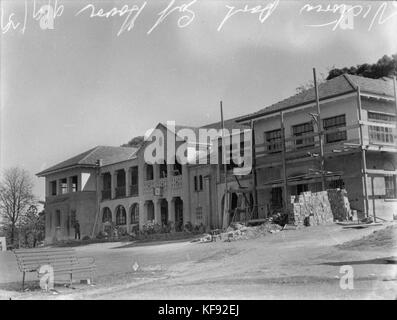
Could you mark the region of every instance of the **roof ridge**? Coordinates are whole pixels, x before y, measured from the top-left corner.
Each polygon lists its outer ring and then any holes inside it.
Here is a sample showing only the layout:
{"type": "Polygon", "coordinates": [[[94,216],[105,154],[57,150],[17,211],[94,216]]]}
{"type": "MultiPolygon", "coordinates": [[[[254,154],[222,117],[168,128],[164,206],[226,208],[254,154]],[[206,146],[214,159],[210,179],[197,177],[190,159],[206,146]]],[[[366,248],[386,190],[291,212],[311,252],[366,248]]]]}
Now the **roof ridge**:
{"type": "Polygon", "coordinates": [[[81,159],[76,163],[81,164],[82,162],[83,161],[96,150],[100,147],[102,146],[97,146],[95,147],[90,151],[81,159]]]}
{"type": "Polygon", "coordinates": [[[346,73],[343,74],[344,77],[347,81],[352,87],[355,90],[357,90],[359,86],[356,84],[354,82],[350,77],[350,75],[346,73]]]}

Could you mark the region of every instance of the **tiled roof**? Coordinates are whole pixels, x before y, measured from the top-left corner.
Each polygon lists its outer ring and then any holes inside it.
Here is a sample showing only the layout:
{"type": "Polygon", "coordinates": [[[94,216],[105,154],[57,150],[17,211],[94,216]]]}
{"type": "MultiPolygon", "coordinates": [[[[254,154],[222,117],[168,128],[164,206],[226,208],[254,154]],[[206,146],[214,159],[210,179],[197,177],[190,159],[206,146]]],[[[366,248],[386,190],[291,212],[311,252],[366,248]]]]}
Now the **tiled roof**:
{"type": "MultiPolygon", "coordinates": [[[[196,127],[181,125],[175,125],[175,132],[172,132],[175,134],[179,132],[179,130],[184,129],[189,129],[194,131],[197,136],[199,133],[199,129],[203,128],[204,129],[213,129],[220,130],[221,128],[221,122],[215,122],[215,123],[204,125],[205,126],[196,127]]],[[[229,119],[224,121],[224,127],[231,132],[232,129],[241,129],[241,130],[249,128],[249,126],[239,123],[235,122],[237,121],[235,120],[239,118],[232,118],[234,119],[229,119]]],[[[166,124],[160,123],[162,125],[166,128],[166,124]]],[[[187,137],[182,137],[180,138],[184,139],[187,137]]]]}
{"type": "MultiPolygon", "coordinates": [[[[359,86],[362,93],[368,93],[392,97],[394,96],[393,82],[392,80],[383,78],[379,79],[373,79],[352,75],[344,74],[339,76],[318,85],[319,96],[320,100],[352,92],[357,90],[357,86],[359,86]]],[[[315,91],[313,87],[300,93],[278,102],[267,107],[263,108],[258,111],[241,117],[235,120],[240,122],[255,118],[264,115],[273,113],[290,107],[302,105],[313,102],[315,102],[315,91]]]]}
{"type": "MultiPolygon", "coordinates": [[[[248,126],[237,122],[235,121],[241,117],[237,117],[239,118],[234,118],[226,120],[224,120],[224,128],[229,130],[230,131],[233,129],[241,129],[241,130],[249,128],[248,126]]],[[[205,128],[210,129],[208,128],[213,128],[218,130],[221,129],[221,122],[216,122],[214,123],[202,126],[201,128],[205,128]]]]}
{"type": "Polygon", "coordinates": [[[39,176],[44,176],[52,172],[63,169],[76,166],[96,166],[97,160],[102,159],[102,165],[107,165],[118,162],[134,158],[138,148],[126,147],[100,146],[94,148],[68,159],[53,166],[36,174],[39,176]]]}

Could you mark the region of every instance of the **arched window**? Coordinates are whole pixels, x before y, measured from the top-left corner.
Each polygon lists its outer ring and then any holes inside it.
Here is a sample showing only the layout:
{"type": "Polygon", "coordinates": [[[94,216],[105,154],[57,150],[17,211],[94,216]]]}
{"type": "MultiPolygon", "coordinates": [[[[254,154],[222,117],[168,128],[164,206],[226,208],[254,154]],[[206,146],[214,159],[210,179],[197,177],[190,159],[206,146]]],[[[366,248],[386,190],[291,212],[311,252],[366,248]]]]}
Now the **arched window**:
{"type": "Polygon", "coordinates": [[[112,220],[112,215],[111,210],[107,207],[106,206],[103,210],[102,222],[104,223],[107,222],[111,222],[112,220]]]}
{"type": "Polygon", "coordinates": [[[121,205],[117,207],[116,216],[116,225],[125,225],[126,223],[126,213],[125,208],[121,205]]]}
{"type": "Polygon", "coordinates": [[[135,224],[139,223],[139,205],[138,203],[134,203],[131,208],[131,220],[131,224],[135,224]]]}

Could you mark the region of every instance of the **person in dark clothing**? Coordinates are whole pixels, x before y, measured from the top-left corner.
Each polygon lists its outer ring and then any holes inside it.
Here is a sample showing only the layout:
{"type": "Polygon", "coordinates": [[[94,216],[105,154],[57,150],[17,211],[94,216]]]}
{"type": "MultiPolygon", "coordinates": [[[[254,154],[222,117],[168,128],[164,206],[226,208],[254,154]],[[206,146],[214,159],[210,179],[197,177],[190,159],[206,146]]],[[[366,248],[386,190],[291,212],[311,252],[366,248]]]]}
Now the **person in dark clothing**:
{"type": "Polygon", "coordinates": [[[75,239],[81,240],[80,239],[80,226],[78,221],[77,219],[74,225],[75,233],[75,239]]]}

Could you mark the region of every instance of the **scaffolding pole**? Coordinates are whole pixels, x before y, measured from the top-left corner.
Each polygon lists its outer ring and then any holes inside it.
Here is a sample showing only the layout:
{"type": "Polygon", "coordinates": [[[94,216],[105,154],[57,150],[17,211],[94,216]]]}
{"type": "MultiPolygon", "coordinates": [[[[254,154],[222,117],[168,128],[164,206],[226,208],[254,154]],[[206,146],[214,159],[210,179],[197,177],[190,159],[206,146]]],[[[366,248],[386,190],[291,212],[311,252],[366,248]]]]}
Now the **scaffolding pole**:
{"type": "Polygon", "coordinates": [[[228,209],[229,205],[229,200],[227,180],[227,170],[226,155],[226,151],[224,123],[223,110],[223,105],[221,100],[220,103],[221,122],[222,132],[222,157],[224,169],[224,185],[225,189],[224,200],[224,206],[222,222],[222,228],[224,229],[228,227],[229,223],[228,209]]]}
{"type": "Polygon", "coordinates": [[[326,185],[324,167],[324,150],[322,132],[323,131],[322,126],[322,122],[320,112],[320,108],[319,97],[317,79],[316,73],[316,69],[314,68],[313,67],[313,71],[314,85],[316,102],[317,116],[316,118],[318,135],[319,139],[320,155],[320,166],[321,174],[322,190],[326,190],[326,185]]]}
{"type": "MultiPolygon", "coordinates": [[[[364,193],[364,206],[365,204],[364,211],[366,217],[367,215],[368,218],[369,210],[368,193],[367,178],[366,157],[366,150],[364,147],[363,133],[362,124],[362,110],[361,101],[360,88],[358,85],[357,90],[357,105],[358,109],[359,129],[360,135],[361,153],[362,171],[362,175],[364,187],[363,189],[364,193]]],[[[376,223],[376,218],[374,215],[374,220],[376,223]]]]}
{"type": "Polygon", "coordinates": [[[258,217],[258,204],[257,183],[256,162],[256,154],[255,141],[254,124],[252,119],[250,122],[251,133],[252,137],[251,139],[252,151],[252,169],[253,189],[253,202],[254,200],[253,207],[253,215],[255,218],[258,217]]]}
{"type": "Polygon", "coordinates": [[[280,114],[281,132],[282,152],[282,157],[283,177],[283,181],[284,189],[283,187],[284,195],[283,194],[284,202],[284,212],[287,212],[288,206],[288,180],[286,166],[286,151],[285,138],[284,117],[283,111],[281,111],[280,114]]]}

